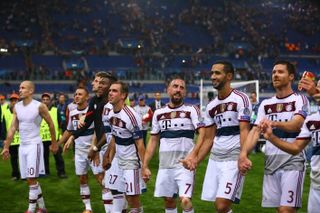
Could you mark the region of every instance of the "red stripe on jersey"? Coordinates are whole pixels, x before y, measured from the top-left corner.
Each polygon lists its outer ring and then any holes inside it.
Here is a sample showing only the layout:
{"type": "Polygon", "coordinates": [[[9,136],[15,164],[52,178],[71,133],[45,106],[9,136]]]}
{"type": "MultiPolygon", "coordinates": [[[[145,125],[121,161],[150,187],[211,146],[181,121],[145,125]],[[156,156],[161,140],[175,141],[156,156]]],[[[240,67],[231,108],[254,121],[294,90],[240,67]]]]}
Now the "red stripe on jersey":
{"type": "Polygon", "coordinates": [[[239,95],[242,99],[244,103],[244,107],[248,107],[249,105],[249,101],[248,97],[241,92],[237,90],[233,90],[235,94],[239,95]]]}
{"type": "Polygon", "coordinates": [[[126,113],[130,119],[132,124],[133,124],[134,127],[138,127],[138,123],[134,115],[131,111],[127,106],[123,106],[125,107],[123,108],[126,113]]]}
{"type": "Polygon", "coordinates": [[[195,109],[198,115],[199,117],[200,115],[200,109],[196,106],[193,105],[193,106],[195,109]]]}

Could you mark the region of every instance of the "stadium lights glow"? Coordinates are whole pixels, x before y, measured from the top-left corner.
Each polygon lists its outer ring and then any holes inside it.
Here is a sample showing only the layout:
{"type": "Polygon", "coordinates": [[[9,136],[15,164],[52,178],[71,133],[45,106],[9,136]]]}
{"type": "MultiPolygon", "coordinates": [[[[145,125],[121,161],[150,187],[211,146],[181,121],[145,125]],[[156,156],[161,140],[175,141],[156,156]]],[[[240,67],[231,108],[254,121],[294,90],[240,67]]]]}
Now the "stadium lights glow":
{"type": "Polygon", "coordinates": [[[8,49],[6,48],[0,48],[0,52],[8,52],[8,49]]]}

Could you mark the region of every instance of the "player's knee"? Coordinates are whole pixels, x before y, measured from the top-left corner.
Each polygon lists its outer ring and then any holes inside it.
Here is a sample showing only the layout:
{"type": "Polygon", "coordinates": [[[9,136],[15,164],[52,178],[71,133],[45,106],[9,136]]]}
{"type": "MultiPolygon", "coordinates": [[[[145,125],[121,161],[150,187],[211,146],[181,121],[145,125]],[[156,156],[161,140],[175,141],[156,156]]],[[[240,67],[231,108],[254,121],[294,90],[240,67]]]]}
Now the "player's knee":
{"type": "Polygon", "coordinates": [[[78,178],[80,179],[80,184],[87,184],[88,182],[88,177],[86,175],[82,175],[78,178]]]}
{"type": "Polygon", "coordinates": [[[231,211],[232,213],[230,205],[227,204],[223,202],[216,202],[215,205],[216,211],[219,213],[229,213],[231,211]]]}
{"type": "Polygon", "coordinates": [[[296,213],[297,211],[297,209],[293,207],[283,206],[282,206],[277,209],[278,211],[278,213],[296,213]]]}
{"type": "Polygon", "coordinates": [[[187,210],[187,209],[191,209],[192,207],[192,202],[190,198],[184,197],[179,198],[181,199],[181,205],[182,209],[187,210]]]}
{"type": "Polygon", "coordinates": [[[174,198],[170,198],[166,197],[164,199],[166,209],[167,208],[175,208],[176,206],[176,200],[174,198]]]}

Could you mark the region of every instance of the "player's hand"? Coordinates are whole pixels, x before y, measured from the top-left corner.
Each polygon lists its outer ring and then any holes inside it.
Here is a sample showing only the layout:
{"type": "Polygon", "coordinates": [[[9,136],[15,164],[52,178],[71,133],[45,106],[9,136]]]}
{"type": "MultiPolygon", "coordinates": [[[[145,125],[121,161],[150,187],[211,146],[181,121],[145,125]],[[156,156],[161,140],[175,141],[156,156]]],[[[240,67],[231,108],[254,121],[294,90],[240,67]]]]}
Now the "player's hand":
{"type": "Polygon", "coordinates": [[[108,152],[105,152],[105,153],[103,157],[102,167],[106,170],[107,170],[111,167],[111,163],[108,152]]]}
{"type": "Polygon", "coordinates": [[[90,161],[94,161],[94,160],[96,156],[97,154],[98,156],[98,152],[97,152],[92,149],[90,149],[88,154],[88,158],[90,161]]]}
{"type": "Polygon", "coordinates": [[[98,152],[95,156],[94,154],[94,157],[92,161],[93,161],[93,165],[95,166],[99,166],[100,162],[100,156],[98,152]]]}
{"type": "Polygon", "coordinates": [[[298,87],[304,90],[311,96],[312,96],[319,92],[313,80],[307,78],[303,78],[299,81],[298,86],[298,87]]]}
{"type": "Polygon", "coordinates": [[[56,154],[58,152],[59,148],[58,143],[56,142],[52,142],[50,146],[50,149],[53,154],[56,154]]]}
{"type": "Polygon", "coordinates": [[[5,160],[9,159],[10,155],[9,149],[4,147],[2,151],[1,150],[1,154],[4,161],[5,160]]]}
{"type": "Polygon", "coordinates": [[[149,168],[145,167],[143,167],[142,170],[142,177],[145,183],[146,183],[150,180],[151,176],[151,172],[149,168]]]}
{"type": "Polygon", "coordinates": [[[263,135],[266,140],[269,140],[270,136],[271,138],[272,132],[272,121],[271,121],[267,119],[264,119],[259,123],[258,128],[259,130],[263,135]]]}
{"type": "Polygon", "coordinates": [[[78,124],[78,128],[80,128],[84,126],[85,124],[85,116],[86,115],[82,116],[79,118],[78,124]]]}
{"type": "Polygon", "coordinates": [[[238,167],[241,175],[246,175],[248,171],[252,168],[252,163],[248,158],[247,156],[240,156],[238,160],[238,167]]]}
{"type": "Polygon", "coordinates": [[[180,160],[179,162],[182,163],[183,166],[187,169],[192,171],[195,170],[198,165],[198,163],[197,156],[191,153],[189,154],[185,157],[186,158],[180,160]]]}
{"type": "Polygon", "coordinates": [[[66,143],[65,143],[63,148],[63,152],[66,152],[71,146],[74,142],[74,137],[72,136],[70,136],[66,143]]]}

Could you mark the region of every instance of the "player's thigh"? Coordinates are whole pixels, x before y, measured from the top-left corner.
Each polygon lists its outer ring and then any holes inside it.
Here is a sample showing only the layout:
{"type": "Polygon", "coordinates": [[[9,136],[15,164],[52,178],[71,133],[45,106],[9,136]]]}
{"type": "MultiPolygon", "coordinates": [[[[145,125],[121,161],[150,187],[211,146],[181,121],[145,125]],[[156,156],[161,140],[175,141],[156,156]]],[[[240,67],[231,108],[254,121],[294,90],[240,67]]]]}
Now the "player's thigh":
{"type": "Polygon", "coordinates": [[[182,167],[183,168],[179,168],[175,169],[175,173],[174,177],[179,189],[179,197],[186,197],[191,198],[192,196],[194,185],[195,172],[193,171],[188,170],[182,167]]]}
{"type": "Polygon", "coordinates": [[[116,158],[114,158],[112,162],[111,166],[105,173],[104,181],[106,187],[112,190],[116,190],[122,192],[126,191],[125,190],[125,186],[122,185],[125,184],[123,180],[123,170],[120,169],[118,163],[118,159],[116,158]]]}
{"type": "Polygon", "coordinates": [[[227,162],[222,162],[220,166],[220,174],[218,178],[218,179],[219,184],[217,194],[216,198],[222,198],[230,200],[234,202],[239,202],[241,196],[244,179],[244,178],[240,173],[238,169],[238,166],[237,161],[225,161],[227,162]]]}
{"type": "Polygon", "coordinates": [[[178,188],[176,183],[174,179],[174,169],[159,169],[157,174],[156,181],[155,189],[154,194],[155,197],[171,197],[169,198],[176,196],[178,192],[178,188]]]}
{"type": "Polygon", "coordinates": [[[308,202],[308,213],[317,213],[319,212],[320,204],[320,190],[315,189],[311,186],[310,186],[308,202]]]}
{"type": "Polygon", "coordinates": [[[26,177],[29,178],[34,178],[39,176],[39,174],[44,174],[44,167],[43,148],[43,144],[41,143],[39,144],[31,144],[26,146],[28,146],[26,156],[26,166],[27,172],[26,177]]]}
{"type": "Polygon", "coordinates": [[[82,152],[76,149],[75,152],[75,171],[76,175],[83,175],[87,174],[89,165],[89,161],[85,152],[82,152]]]}
{"type": "MultiPolygon", "coordinates": [[[[123,170],[123,176],[125,184],[125,191],[126,195],[137,195],[141,194],[141,174],[141,170],[139,169],[125,169],[127,170],[123,170]]],[[[122,186],[123,188],[123,185],[122,186]]]]}
{"type": "Polygon", "coordinates": [[[219,162],[214,161],[211,159],[209,159],[204,179],[201,198],[203,200],[210,201],[214,201],[216,197],[218,188],[219,181],[218,183],[218,178],[221,172],[219,166],[218,168],[218,164],[219,162]]]}
{"type": "Polygon", "coordinates": [[[281,199],[280,206],[299,207],[303,206],[302,205],[302,197],[303,187],[305,172],[303,171],[285,171],[282,173],[281,182],[281,187],[282,185],[281,191],[282,191],[281,195],[281,199]]]}

